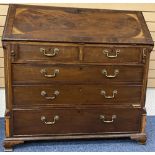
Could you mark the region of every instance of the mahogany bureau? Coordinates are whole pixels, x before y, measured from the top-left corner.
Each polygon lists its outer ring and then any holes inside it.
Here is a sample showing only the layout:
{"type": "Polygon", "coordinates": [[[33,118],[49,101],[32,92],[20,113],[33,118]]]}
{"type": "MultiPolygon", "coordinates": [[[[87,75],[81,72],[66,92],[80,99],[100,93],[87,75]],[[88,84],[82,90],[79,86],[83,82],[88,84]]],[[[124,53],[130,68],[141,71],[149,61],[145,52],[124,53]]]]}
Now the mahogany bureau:
{"type": "Polygon", "coordinates": [[[21,5],[10,5],[3,35],[3,45],[5,57],[5,70],[6,100],[5,129],[6,137],[4,141],[4,146],[7,151],[12,149],[13,145],[24,143],[24,141],[39,140],[73,139],[86,138],[111,138],[128,137],[141,143],[146,143],[146,135],[145,131],[146,117],[145,102],[150,53],[153,47],[153,42],[141,12],[137,11],[120,11],[92,9],[70,8],[21,5]]]}

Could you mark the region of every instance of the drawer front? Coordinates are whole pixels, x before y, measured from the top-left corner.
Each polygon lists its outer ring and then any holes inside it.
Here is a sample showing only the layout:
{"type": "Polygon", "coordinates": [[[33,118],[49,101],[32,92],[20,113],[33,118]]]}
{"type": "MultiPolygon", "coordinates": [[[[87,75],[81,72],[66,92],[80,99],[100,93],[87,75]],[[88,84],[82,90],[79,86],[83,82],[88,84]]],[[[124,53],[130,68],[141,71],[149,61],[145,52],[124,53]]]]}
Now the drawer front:
{"type": "Polygon", "coordinates": [[[140,48],[126,47],[122,48],[121,46],[120,48],[114,47],[111,48],[107,47],[85,47],[84,50],[84,62],[92,62],[105,63],[140,63],[141,61],[142,53],[140,48]]]}
{"type": "Polygon", "coordinates": [[[116,105],[121,105],[119,104],[126,105],[136,104],[140,103],[142,87],[140,86],[133,86],[121,85],[123,86],[115,85],[101,85],[103,84],[97,85],[60,85],[54,84],[56,85],[52,85],[32,86],[14,86],[13,89],[14,101],[14,105],[22,105],[26,106],[37,105],[57,105],[61,104],[64,105],[71,104],[69,105],[90,104],[98,104],[103,105],[107,104],[116,105]]]}
{"type": "Polygon", "coordinates": [[[72,46],[48,45],[29,45],[19,44],[15,52],[15,57],[14,61],[17,62],[28,61],[26,62],[33,61],[34,63],[35,59],[37,61],[45,61],[46,63],[47,59],[49,61],[58,62],[56,61],[65,62],[71,62],[78,61],[79,56],[79,51],[78,47],[72,46]]]}
{"type": "Polygon", "coordinates": [[[27,65],[14,64],[12,65],[13,69],[12,73],[13,75],[13,81],[16,83],[43,83],[62,82],[66,82],[81,83],[81,82],[85,83],[98,82],[96,83],[115,82],[142,82],[143,78],[143,67],[141,66],[122,66],[118,65],[112,66],[114,65],[96,66],[91,66],[77,65],[79,66],[67,65],[62,66],[60,65],[31,65],[27,64],[27,65]]]}
{"type": "Polygon", "coordinates": [[[80,57],[82,56],[82,57],[83,62],[94,63],[141,63],[142,57],[142,48],[134,47],[113,47],[103,46],[105,47],[97,46],[99,47],[85,45],[81,50],[82,51],[82,55],[78,52],[80,52],[79,49],[80,49],[79,45],[71,45],[71,46],[63,44],[52,44],[48,45],[44,44],[40,45],[26,44],[27,45],[21,44],[17,45],[13,45],[11,49],[15,51],[15,57],[14,62],[23,62],[28,61],[26,62],[33,61],[45,61],[62,62],[78,62],[80,57]]]}
{"type": "Polygon", "coordinates": [[[87,109],[69,109],[35,110],[15,110],[13,113],[13,120],[14,136],[17,135],[33,135],[42,134],[40,135],[52,134],[56,135],[57,134],[61,135],[62,134],[81,134],[106,133],[114,133],[121,132],[125,133],[132,132],[137,132],[139,131],[140,123],[140,115],[141,113],[139,109],[130,109],[124,108],[118,109],[109,107],[105,108],[99,107],[101,108],[87,109]]]}

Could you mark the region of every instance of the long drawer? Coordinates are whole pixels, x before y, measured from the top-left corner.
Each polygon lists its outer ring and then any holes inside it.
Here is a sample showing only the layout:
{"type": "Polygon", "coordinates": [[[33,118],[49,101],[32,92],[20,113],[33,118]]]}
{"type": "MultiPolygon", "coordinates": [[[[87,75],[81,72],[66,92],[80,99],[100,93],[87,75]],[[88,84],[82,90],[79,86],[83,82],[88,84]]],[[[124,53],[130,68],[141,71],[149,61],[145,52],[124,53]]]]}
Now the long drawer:
{"type": "Polygon", "coordinates": [[[12,65],[13,71],[12,69],[13,81],[16,83],[45,83],[60,82],[87,83],[95,82],[99,83],[112,82],[142,82],[143,78],[143,66],[139,66],[127,65],[129,66],[123,65],[125,66],[119,65],[97,65],[99,66],[92,65],[42,65],[44,64],[40,65],[32,64],[34,65],[28,64],[14,64],[12,65]]]}
{"type": "Polygon", "coordinates": [[[35,110],[14,110],[13,113],[13,129],[14,127],[13,134],[14,136],[27,135],[42,135],[55,134],[53,135],[60,134],[58,135],[65,134],[91,134],[96,133],[94,134],[101,133],[127,133],[138,132],[140,127],[140,118],[141,113],[140,109],[115,108],[105,107],[107,108],[101,107],[100,108],[88,109],[73,109],[75,108],[67,109],[68,108],[62,109],[51,109],[45,110],[41,109],[35,110]]]}
{"type": "Polygon", "coordinates": [[[75,62],[80,61],[78,60],[88,63],[86,62],[97,63],[141,63],[142,57],[142,48],[136,47],[115,46],[105,45],[104,46],[98,45],[100,46],[94,45],[84,45],[84,46],[76,44],[44,44],[46,43],[38,45],[30,44],[20,44],[16,45],[16,44],[12,46],[12,49],[15,53],[15,57],[14,62],[21,62],[28,61],[26,62],[33,61],[42,61],[47,62],[47,60],[51,62],[75,62]]]}
{"type": "Polygon", "coordinates": [[[60,105],[58,104],[66,105],[71,104],[69,105],[90,104],[99,104],[103,105],[107,104],[116,105],[121,105],[119,104],[126,105],[136,104],[140,103],[142,87],[141,86],[123,85],[106,85],[102,84],[98,85],[59,85],[56,84],[52,85],[42,85],[34,86],[30,85],[18,86],[14,86],[13,89],[13,104],[16,105],[23,105],[27,106],[36,105],[60,105]]]}

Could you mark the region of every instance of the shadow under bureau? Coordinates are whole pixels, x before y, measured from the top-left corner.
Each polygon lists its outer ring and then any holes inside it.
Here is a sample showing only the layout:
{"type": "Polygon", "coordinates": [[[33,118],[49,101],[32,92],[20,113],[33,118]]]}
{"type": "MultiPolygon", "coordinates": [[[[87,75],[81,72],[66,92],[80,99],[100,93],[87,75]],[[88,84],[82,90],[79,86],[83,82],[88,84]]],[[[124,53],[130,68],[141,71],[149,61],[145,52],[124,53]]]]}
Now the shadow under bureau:
{"type": "Polygon", "coordinates": [[[5,59],[6,108],[5,121],[6,136],[4,142],[4,146],[7,151],[12,150],[13,145],[24,143],[24,141],[39,140],[73,139],[86,138],[110,138],[129,137],[142,143],[146,143],[146,135],[145,131],[146,117],[145,102],[150,53],[153,47],[153,42],[141,12],[135,11],[120,11],[92,9],[70,8],[53,7],[20,5],[10,5],[3,35],[3,44],[5,59]]]}

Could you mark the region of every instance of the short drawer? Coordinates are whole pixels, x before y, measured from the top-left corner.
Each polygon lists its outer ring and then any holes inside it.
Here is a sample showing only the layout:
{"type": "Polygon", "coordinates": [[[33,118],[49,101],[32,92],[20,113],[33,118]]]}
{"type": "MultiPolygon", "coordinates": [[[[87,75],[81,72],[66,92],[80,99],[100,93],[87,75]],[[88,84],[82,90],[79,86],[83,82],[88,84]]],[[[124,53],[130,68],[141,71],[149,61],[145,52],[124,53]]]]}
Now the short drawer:
{"type": "Polygon", "coordinates": [[[142,48],[130,47],[94,47],[89,46],[84,48],[84,62],[89,62],[96,63],[94,62],[103,63],[140,63],[142,58],[142,48]]]}
{"type": "Polygon", "coordinates": [[[18,106],[19,105],[29,106],[29,107],[33,105],[43,105],[41,106],[48,105],[76,105],[85,104],[104,105],[108,104],[115,105],[126,105],[139,104],[141,99],[142,86],[118,85],[107,85],[103,84],[97,85],[63,85],[53,84],[55,85],[51,85],[29,86],[14,86],[13,89],[13,104],[18,106]]]}
{"type": "Polygon", "coordinates": [[[143,66],[129,66],[123,65],[125,66],[119,65],[107,65],[103,66],[85,65],[40,65],[18,64],[14,64],[12,65],[13,69],[12,71],[13,77],[13,81],[16,83],[43,83],[62,82],[85,83],[98,82],[96,83],[115,82],[142,82],[143,78],[143,66]]]}
{"type": "Polygon", "coordinates": [[[13,113],[13,134],[14,136],[18,135],[50,135],[77,134],[81,134],[112,133],[118,133],[138,132],[140,128],[140,118],[141,113],[140,109],[114,108],[107,107],[105,108],[104,107],[81,109],[68,108],[64,109],[51,109],[45,110],[47,109],[37,110],[14,110],[13,113]]]}
{"type": "Polygon", "coordinates": [[[15,51],[14,50],[15,54],[14,62],[31,62],[40,61],[45,62],[49,61],[54,62],[77,62],[79,57],[79,48],[75,46],[69,46],[53,44],[48,45],[44,44],[40,45],[26,44],[18,44],[20,45],[15,45],[13,46],[15,51]]]}

